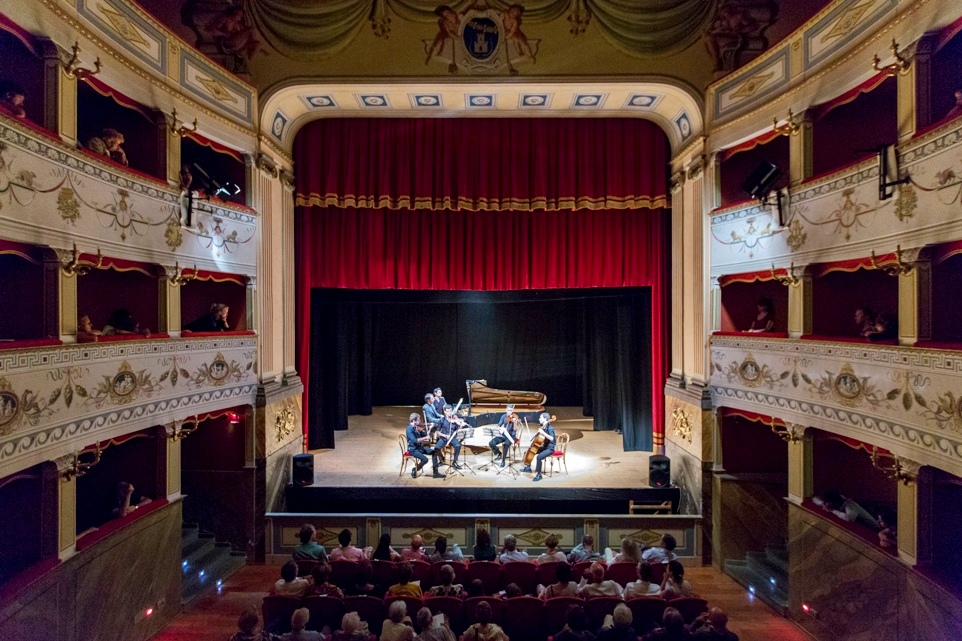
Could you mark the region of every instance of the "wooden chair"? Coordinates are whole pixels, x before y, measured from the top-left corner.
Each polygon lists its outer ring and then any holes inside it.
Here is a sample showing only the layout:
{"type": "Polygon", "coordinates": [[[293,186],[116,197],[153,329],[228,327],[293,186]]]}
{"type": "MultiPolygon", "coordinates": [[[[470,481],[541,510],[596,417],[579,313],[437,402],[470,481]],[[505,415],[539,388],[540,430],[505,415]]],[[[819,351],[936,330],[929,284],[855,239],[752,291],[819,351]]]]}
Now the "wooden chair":
{"type": "Polygon", "coordinates": [[[565,456],[570,437],[568,433],[561,433],[557,438],[556,446],[554,451],[548,458],[549,468],[548,466],[549,476],[553,476],[554,465],[556,461],[559,463],[559,468],[562,463],[564,466],[565,474],[568,475],[568,473],[565,456]]]}
{"type": "Polygon", "coordinates": [[[580,597],[567,596],[565,597],[557,597],[545,600],[544,620],[545,632],[552,635],[556,635],[565,625],[567,621],[567,615],[569,608],[575,605],[584,607],[586,602],[580,597]]]}
{"type": "Polygon", "coordinates": [[[562,562],[552,561],[538,564],[537,573],[537,579],[539,584],[546,586],[557,582],[557,577],[556,575],[558,566],[562,564],[562,562]]]}
{"type": "Polygon", "coordinates": [[[623,602],[621,598],[617,597],[602,596],[592,598],[586,601],[584,605],[585,610],[588,617],[591,630],[596,630],[602,626],[605,615],[613,614],[614,609],[618,604],[623,602]]]}
{"type": "Polygon", "coordinates": [[[405,473],[408,463],[412,463],[416,465],[417,459],[407,450],[407,440],[405,434],[400,434],[398,437],[399,446],[401,451],[401,465],[399,475],[400,478],[405,473]]]}
{"type": "Polygon", "coordinates": [[[668,606],[675,608],[682,614],[686,624],[692,623],[697,616],[702,613],[708,611],[707,600],[696,597],[682,597],[668,601],[668,606]]]}
{"type": "Polygon", "coordinates": [[[424,597],[423,602],[424,607],[426,607],[435,615],[442,613],[446,615],[451,629],[462,631],[467,627],[464,617],[464,602],[460,597],[446,596],[424,597]]]}
{"type": "Polygon", "coordinates": [[[344,601],[340,598],[328,596],[309,596],[304,599],[303,604],[310,612],[310,616],[307,629],[320,632],[326,624],[334,631],[339,628],[345,611],[344,601]]]}
{"type": "Polygon", "coordinates": [[[500,564],[492,561],[474,561],[467,565],[467,577],[468,583],[478,578],[484,586],[485,595],[493,595],[500,589],[501,583],[501,575],[502,569],[500,564]]]}
{"type": "MultiPolygon", "coordinates": [[[[367,621],[370,631],[380,637],[383,621],[386,616],[385,600],[369,596],[349,596],[344,599],[344,612],[357,612],[362,621],[367,621]]],[[[340,620],[336,627],[332,625],[332,630],[340,629],[340,620]]],[[[409,612],[412,617],[416,614],[416,610],[413,614],[409,612]]]]}
{"type": "Polygon", "coordinates": [[[668,603],[659,596],[649,596],[631,599],[625,603],[632,612],[633,618],[632,627],[640,634],[644,634],[661,625],[665,609],[668,607],[668,603]]]}
{"type": "Polygon", "coordinates": [[[517,584],[524,595],[534,594],[537,581],[537,576],[538,568],[537,563],[521,561],[515,561],[506,563],[502,566],[502,585],[506,586],[512,583],[517,584]]]}
{"type": "Polygon", "coordinates": [[[288,595],[269,595],[263,598],[262,609],[262,616],[264,629],[277,634],[282,634],[291,631],[291,618],[295,610],[301,606],[302,598],[288,595]]]}
{"type": "Polygon", "coordinates": [[[605,579],[613,580],[623,587],[637,579],[638,575],[637,564],[632,562],[619,562],[610,564],[606,569],[605,579]]]}
{"type": "Polygon", "coordinates": [[[510,638],[527,640],[543,638],[542,633],[544,602],[539,598],[531,596],[523,596],[503,600],[503,622],[502,626],[510,638]]]}

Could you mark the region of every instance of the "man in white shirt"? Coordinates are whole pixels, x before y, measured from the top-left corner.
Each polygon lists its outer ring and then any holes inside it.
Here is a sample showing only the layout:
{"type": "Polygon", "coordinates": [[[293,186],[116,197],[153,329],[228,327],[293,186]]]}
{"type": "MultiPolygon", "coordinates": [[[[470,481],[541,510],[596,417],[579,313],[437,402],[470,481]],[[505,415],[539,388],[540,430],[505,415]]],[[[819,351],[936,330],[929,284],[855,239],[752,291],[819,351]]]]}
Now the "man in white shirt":
{"type": "Polygon", "coordinates": [[[623,597],[623,588],[615,580],[604,580],[605,568],[601,563],[595,563],[583,577],[579,586],[579,595],[588,598],[606,596],[623,597]],[[587,582],[589,573],[591,580],[590,584],[587,582]]]}
{"type": "Polygon", "coordinates": [[[676,540],[672,535],[667,533],[662,535],[660,545],[646,549],[642,554],[642,560],[647,561],[652,564],[659,563],[667,563],[677,559],[677,555],[673,551],[676,546],[676,540]]]}
{"type": "Polygon", "coordinates": [[[525,551],[517,549],[517,541],[515,535],[509,535],[505,537],[504,548],[499,558],[502,564],[515,561],[529,561],[529,555],[525,551]]]}

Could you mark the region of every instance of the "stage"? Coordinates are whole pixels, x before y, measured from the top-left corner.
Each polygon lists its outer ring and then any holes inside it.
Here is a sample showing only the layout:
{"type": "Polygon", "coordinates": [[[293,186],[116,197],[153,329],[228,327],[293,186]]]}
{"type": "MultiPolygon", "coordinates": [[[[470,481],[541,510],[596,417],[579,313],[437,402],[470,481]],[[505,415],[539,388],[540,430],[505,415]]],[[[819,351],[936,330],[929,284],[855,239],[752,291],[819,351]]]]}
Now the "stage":
{"type": "MultiPolygon", "coordinates": [[[[472,468],[439,480],[431,477],[430,462],[416,479],[411,477],[412,461],[399,476],[402,450],[397,438],[404,434],[410,412],[420,412],[420,407],[376,407],[371,416],[351,416],[348,430],[335,432],[335,449],[314,451],[314,486],[287,488],[287,510],[291,512],[320,513],[539,513],[628,514],[630,502],[649,504],[671,501],[677,513],[678,488],[648,488],[648,460],[651,452],[624,452],[620,433],[592,431],[592,419],[583,417],[580,407],[547,408],[558,419],[553,423],[556,434],[567,433],[570,437],[567,453],[567,472],[556,462],[553,477],[546,474],[541,482],[532,482],[534,474],[498,474],[494,466],[482,469],[492,459],[487,444],[491,437],[480,425],[462,448],[460,461],[472,468]]],[[[536,432],[536,425],[528,425],[531,436],[536,432]]],[[[522,445],[530,441],[530,436],[522,436],[522,445]]]]}

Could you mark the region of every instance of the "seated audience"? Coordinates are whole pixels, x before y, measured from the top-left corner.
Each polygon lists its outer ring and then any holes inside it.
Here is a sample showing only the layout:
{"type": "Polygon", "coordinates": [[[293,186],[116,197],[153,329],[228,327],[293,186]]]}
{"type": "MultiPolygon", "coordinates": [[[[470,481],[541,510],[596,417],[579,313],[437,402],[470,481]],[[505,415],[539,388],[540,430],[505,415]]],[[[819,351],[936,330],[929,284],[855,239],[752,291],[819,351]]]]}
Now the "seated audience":
{"type": "Polygon", "coordinates": [[[877,520],[877,525],[879,529],[879,545],[884,548],[895,549],[897,546],[897,517],[894,511],[888,508],[879,510],[877,520]]]}
{"type": "Polygon", "coordinates": [[[403,562],[398,565],[398,583],[389,587],[386,593],[385,597],[397,597],[399,596],[421,598],[423,595],[421,586],[410,582],[413,576],[413,568],[409,562],[403,562]]]}
{"type": "Polygon", "coordinates": [[[380,641],[412,641],[415,635],[414,630],[407,615],[407,607],[405,601],[399,600],[391,603],[388,609],[388,619],[385,619],[382,626],[382,632],[380,637],[380,641]]]}
{"type": "Polygon", "coordinates": [[[473,556],[475,561],[496,561],[498,556],[496,548],[491,542],[490,535],[486,529],[481,529],[477,532],[476,539],[476,544],[473,550],[473,556]]]}
{"type": "Polygon", "coordinates": [[[400,554],[395,551],[391,545],[391,537],[389,533],[382,533],[377,546],[372,553],[372,560],[396,561],[400,558],[400,554]]]}
{"type": "Polygon", "coordinates": [[[667,600],[684,597],[690,597],[694,595],[691,585],[684,577],[684,567],[679,561],[675,560],[669,562],[661,588],[662,596],[667,600]]]}
{"type": "Polygon", "coordinates": [[[632,611],[624,604],[617,604],[612,615],[605,615],[604,624],[597,634],[598,641],[636,641],[638,636],[635,631],[631,626],[633,619],[632,611]]]}
{"type": "Polygon", "coordinates": [[[95,153],[109,158],[115,162],[126,166],[129,164],[125,152],[121,146],[125,141],[123,134],[115,129],[109,128],[104,128],[98,136],[93,137],[87,141],[86,148],[95,153]]]}
{"type": "Polygon", "coordinates": [[[485,596],[483,582],[479,579],[474,579],[468,583],[466,590],[465,597],[468,598],[481,596],[485,596]]]}
{"type": "Polygon", "coordinates": [[[24,107],[25,97],[25,93],[22,86],[12,81],[2,81],[0,84],[0,109],[6,112],[13,117],[26,119],[26,112],[24,107]]]}
{"type": "Polygon", "coordinates": [[[875,331],[875,312],[870,308],[865,306],[861,306],[855,309],[854,319],[858,336],[866,337],[871,333],[875,331]]]}
{"type": "Polygon", "coordinates": [[[521,549],[517,548],[517,541],[515,535],[509,535],[505,537],[503,550],[499,557],[501,563],[504,563],[516,561],[529,561],[529,555],[521,549]]]}
{"type": "Polygon", "coordinates": [[[643,561],[638,564],[637,569],[639,579],[634,582],[628,584],[625,588],[625,600],[629,600],[635,598],[650,596],[658,596],[661,592],[659,585],[651,582],[653,575],[653,570],[651,564],[646,561],[643,561]]]}
{"type": "Polygon", "coordinates": [[[509,641],[509,637],[504,632],[498,625],[491,622],[492,614],[492,609],[490,605],[487,601],[482,601],[477,605],[476,614],[478,621],[467,628],[460,638],[461,641],[509,641]]]}
{"type": "Polygon", "coordinates": [[[124,308],[120,308],[114,310],[110,315],[106,324],[102,332],[103,336],[140,334],[149,337],[150,333],[149,328],[143,327],[136,320],[130,311],[124,308]]]}
{"type": "Polygon", "coordinates": [[[644,641],[688,641],[692,638],[685,624],[682,614],[676,608],[667,607],[663,615],[662,626],[651,631],[643,637],[644,641]]]}
{"type": "Polygon", "coordinates": [[[330,583],[331,567],[325,560],[314,566],[311,574],[312,578],[312,584],[308,592],[310,595],[325,596],[329,596],[343,599],[345,595],[339,587],[330,583]]]}
{"type": "Polygon", "coordinates": [[[693,639],[707,641],[738,641],[738,636],[727,628],[728,619],[727,614],[717,607],[712,607],[709,612],[700,614],[689,627],[693,639]]]}
{"type": "Polygon", "coordinates": [[[377,587],[372,582],[374,570],[371,561],[366,558],[358,560],[353,585],[345,587],[346,596],[381,596],[375,593],[377,587]]]}
{"type": "Polygon", "coordinates": [[[587,614],[582,606],[578,605],[573,605],[567,610],[566,623],[563,629],[553,637],[555,641],[595,641],[597,637],[588,630],[589,622],[587,614]]]}
{"type": "Polygon", "coordinates": [[[587,534],[583,536],[581,543],[574,547],[567,557],[568,562],[572,564],[583,561],[599,561],[603,556],[598,552],[594,550],[593,546],[594,540],[592,535],[587,534]]]}
{"type": "Polygon", "coordinates": [[[288,595],[300,597],[304,597],[311,587],[311,583],[305,578],[297,576],[297,567],[295,561],[289,561],[281,567],[281,578],[276,581],[274,585],[274,593],[278,595],[288,595]]]}
{"type": "Polygon", "coordinates": [[[878,523],[866,509],[853,500],[844,496],[836,490],[828,490],[823,493],[821,498],[816,497],[812,498],[813,503],[834,514],[838,517],[850,523],[857,523],[874,530],[878,530],[878,523]]]}
{"type": "Polygon", "coordinates": [[[296,609],[291,618],[291,625],[292,631],[281,635],[281,641],[325,641],[326,637],[321,632],[311,631],[305,629],[310,617],[310,613],[308,608],[303,607],[296,609]]]}
{"type": "Polygon", "coordinates": [[[243,612],[238,619],[238,632],[231,636],[229,641],[279,641],[279,637],[264,631],[258,631],[259,616],[256,608],[252,607],[243,612]]]}
{"type": "Polygon", "coordinates": [[[571,566],[566,563],[560,563],[556,569],[556,574],[557,582],[547,586],[540,594],[541,598],[546,600],[552,598],[564,596],[578,596],[578,586],[575,582],[571,581],[571,566]]]}
{"type": "Polygon", "coordinates": [[[315,540],[316,528],[310,524],[305,524],[301,529],[299,533],[301,544],[295,547],[292,554],[294,560],[327,560],[326,548],[315,540]]]}
{"type": "Polygon", "coordinates": [[[88,314],[83,314],[78,318],[77,339],[78,343],[96,342],[98,336],[100,336],[102,332],[94,329],[90,318],[88,314]]]}
{"type": "Polygon", "coordinates": [[[774,331],[774,305],[772,300],[768,298],[761,298],[757,304],[757,315],[747,331],[753,333],[770,332],[774,331]]]}
{"type": "Polygon", "coordinates": [[[567,556],[558,548],[559,542],[558,536],[551,534],[546,537],[545,541],[546,551],[537,558],[536,562],[540,563],[551,562],[567,562],[567,556]]]}
{"type": "Polygon", "coordinates": [[[341,625],[341,629],[337,630],[331,637],[332,641],[376,641],[376,637],[370,633],[367,623],[362,621],[357,612],[349,612],[343,615],[341,625]]]}
{"type": "Polygon", "coordinates": [[[509,599],[524,596],[524,595],[520,587],[517,583],[512,582],[508,584],[503,592],[504,598],[509,599]]]}
{"type": "Polygon", "coordinates": [[[409,546],[401,551],[401,559],[405,561],[418,561],[429,562],[429,559],[422,549],[423,545],[423,539],[421,535],[417,534],[412,537],[410,548],[409,546]]]}
{"type": "Polygon", "coordinates": [[[135,489],[132,483],[121,481],[117,487],[114,504],[111,514],[114,518],[119,518],[125,516],[138,509],[139,507],[150,503],[151,499],[144,497],[135,494],[135,489]]]}
{"type": "Polygon", "coordinates": [[[638,544],[635,540],[629,537],[624,537],[622,541],[621,551],[612,557],[610,548],[607,548],[605,554],[610,563],[615,563],[626,562],[639,563],[642,559],[638,544]]]}
{"type": "Polygon", "coordinates": [[[658,546],[648,548],[641,554],[641,559],[650,563],[666,563],[677,559],[676,555],[673,551],[676,547],[677,543],[673,535],[669,534],[663,534],[658,546]]]}
{"type": "Polygon", "coordinates": [[[887,313],[880,313],[875,319],[873,330],[865,334],[872,341],[881,341],[895,339],[898,337],[898,323],[897,319],[893,314],[887,313]]]}
{"type": "Polygon", "coordinates": [[[613,580],[604,580],[605,568],[603,564],[596,562],[590,568],[583,578],[579,586],[579,594],[586,598],[590,598],[602,596],[608,596],[623,597],[623,590],[619,583],[613,580]]]}
{"type": "Polygon", "coordinates": [[[364,557],[364,551],[352,545],[352,535],[350,531],[345,528],[338,534],[338,540],[340,547],[333,549],[330,555],[330,560],[339,560],[358,561],[364,557]]]}
{"type": "Polygon", "coordinates": [[[418,612],[416,616],[416,628],[420,630],[419,634],[415,637],[415,641],[455,641],[455,636],[448,626],[447,621],[442,623],[443,617],[435,618],[427,607],[423,607],[418,612]]]}
{"type": "Polygon", "coordinates": [[[449,549],[446,537],[442,536],[438,536],[435,545],[435,551],[430,555],[429,560],[432,563],[444,561],[450,561],[463,562],[464,558],[459,546],[455,543],[449,549]]]}
{"type": "Polygon", "coordinates": [[[440,585],[433,586],[429,591],[429,596],[450,596],[459,597],[463,596],[463,586],[460,584],[454,584],[455,572],[452,565],[444,564],[439,573],[440,585]]]}
{"type": "Polygon", "coordinates": [[[957,89],[954,93],[955,103],[951,109],[946,114],[943,118],[943,120],[948,120],[953,119],[962,115],[962,89],[957,89]]]}
{"type": "Polygon", "coordinates": [[[230,331],[230,327],[227,321],[229,312],[229,308],[226,304],[220,303],[214,303],[211,307],[208,313],[201,316],[191,322],[184,327],[185,330],[193,332],[207,332],[230,331]]]}

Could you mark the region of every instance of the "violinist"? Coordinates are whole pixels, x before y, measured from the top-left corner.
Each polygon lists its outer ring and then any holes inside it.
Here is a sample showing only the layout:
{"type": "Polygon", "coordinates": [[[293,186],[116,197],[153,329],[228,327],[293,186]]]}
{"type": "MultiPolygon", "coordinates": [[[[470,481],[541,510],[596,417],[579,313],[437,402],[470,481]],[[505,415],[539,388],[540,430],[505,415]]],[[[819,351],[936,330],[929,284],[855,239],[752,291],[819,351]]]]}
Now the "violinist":
{"type": "Polygon", "coordinates": [[[458,459],[461,448],[461,443],[457,435],[458,430],[464,426],[464,421],[457,417],[451,405],[445,404],[443,408],[444,415],[440,421],[439,426],[439,436],[436,445],[437,450],[450,445],[454,448],[454,456],[452,466],[455,469],[462,469],[458,463],[458,459]]]}
{"type": "Polygon", "coordinates": [[[406,430],[406,437],[408,445],[408,452],[418,461],[412,472],[412,478],[416,478],[418,473],[428,461],[427,454],[431,455],[433,478],[444,478],[444,474],[438,472],[438,454],[436,449],[427,445],[430,437],[426,428],[421,426],[421,417],[416,413],[411,413],[409,417],[409,424],[406,430]]]}
{"type": "Polygon", "coordinates": [[[444,409],[447,404],[443,396],[441,387],[438,387],[433,390],[433,398],[431,402],[436,412],[439,416],[443,415],[444,409]]]}
{"type": "Polygon", "coordinates": [[[517,434],[516,432],[518,416],[514,412],[515,405],[510,404],[506,406],[506,413],[499,419],[498,426],[500,433],[491,440],[488,445],[495,455],[495,463],[500,459],[500,467],[505,467],[508,456],[509,448],[514,444],[517,439],[517,434]],[[503,444],[502,451],[499,452],[498,446],[503,444]]]}
{"type": "MultiPolygon", "coordinates": [[[[555,449],[555,431],[551,423],[551,416],[546,412],[542,412],[539,417],[539,430],[537,435],[543,436],[544,442],[536,456],[536,465],[535,469],[536,475],[532,480],[536,482],[542,480],[542,467],[544,459],[552,455],[555,449]]],[[[527,465],[520,471],[529,473],[532,472],[530,465],[527,465]]]]}

